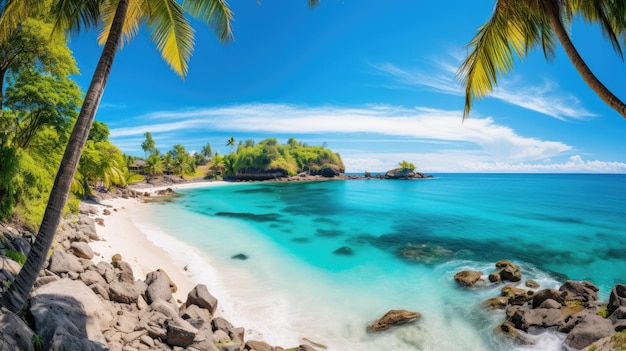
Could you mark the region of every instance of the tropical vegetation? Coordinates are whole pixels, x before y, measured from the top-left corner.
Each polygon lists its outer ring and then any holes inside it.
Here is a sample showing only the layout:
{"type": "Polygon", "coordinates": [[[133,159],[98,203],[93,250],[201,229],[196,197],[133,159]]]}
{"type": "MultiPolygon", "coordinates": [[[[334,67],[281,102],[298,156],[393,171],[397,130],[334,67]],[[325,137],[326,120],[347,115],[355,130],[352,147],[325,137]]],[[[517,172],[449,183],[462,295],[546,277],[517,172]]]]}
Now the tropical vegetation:
{"type": "Polygon", "coordinates": [[[146,24],[151,32],[152,38],[163,57],[175,72],[183,76],[187,73],[187,64],[193,48],[193,31],[185,12],[207,23],[217,33],[220,40],[225,41],[231,39],[231,24],[232,15],[226,3],[222,0],[186,0],[181,4],[172,0],[139,1],[121,0],[104,1],[64,0],[51,3],[39,0],[6,0],[1,3],[0,12],[0,42],[3,42],[13,34],[19,32],[23,22],[32,17],[47,16],[54,20],[53,34],[75,32],[102,24],[100,33],[100,42],[104,44],[103,51],[73,127],[58,170],[35,242],[24,266],[7,293],[4,294],[2,304],[13,312],[19,313],[24,309],[28,295],[45,261],[64,208],[67,201],[83,148],[87,142],[90,130],[110,72],[118,47],[133,38],[138,32],[140,24],[146,24]]]}
{"type": "Polygon", "coordinates": [[[345,167],[340,156],[324,146],[310,146],[291,138],[283,146],[274,138],[269,138],[257,143],[252,140],[248,140],[239,143],[236,151],[224,156],[216,154],[211,159],[208,177],[217,178],[234,178],[245,179],[251,175],[272,172],[286,176],[292,176],[302,172],[312,175],[333,174],[344,173],[345,167]]]}
{"type": "Polygon", "coordinates": [[[458,75],[465,88],[465,105],[463,119],[467,118],[471,110],[473,99],[483,97],[490,93],[497,84],[498,76],[503,75],[512,70],[515,58],[524,59],[531,50],[538,47],[543,50],[545,57],[549,60],[553,58],[557,40],[562,46],[572,63],[589,87],[607,104],[626,119],[626,105],[605,86],[596,77],[580,55],[571,40],[568,29],[574,16],[579,14],[586,21],[599,23],[604,34],[610,41],[618,55],[622,56],[620,38],[624,39],[626,32],[626,2],[619,0],[566,0],[497,0],[491,17],[478,31],[468,45],[469,54],[458,70],[458,75]]]}

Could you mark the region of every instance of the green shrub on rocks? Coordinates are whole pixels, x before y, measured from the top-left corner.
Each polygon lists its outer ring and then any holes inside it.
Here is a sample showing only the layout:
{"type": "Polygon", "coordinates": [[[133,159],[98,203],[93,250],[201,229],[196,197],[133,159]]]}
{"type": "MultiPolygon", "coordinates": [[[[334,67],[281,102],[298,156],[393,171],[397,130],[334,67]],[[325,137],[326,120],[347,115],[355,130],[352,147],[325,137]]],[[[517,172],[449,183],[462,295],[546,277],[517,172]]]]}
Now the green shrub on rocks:
{"type": "Polygon", "coordinates": [[[626,351],[626,330],[619,332],[611,336],[611,341],[613,345],[614,350],[619,351],[626,351]]]}
{"type": "Polygon", "coordinates": [[[26,260],[26,256],[20,252],[8,249],[6,250],[5,251],[5,256],[10,259],[16,262],[21,266],[23,266],[26,260]]]}

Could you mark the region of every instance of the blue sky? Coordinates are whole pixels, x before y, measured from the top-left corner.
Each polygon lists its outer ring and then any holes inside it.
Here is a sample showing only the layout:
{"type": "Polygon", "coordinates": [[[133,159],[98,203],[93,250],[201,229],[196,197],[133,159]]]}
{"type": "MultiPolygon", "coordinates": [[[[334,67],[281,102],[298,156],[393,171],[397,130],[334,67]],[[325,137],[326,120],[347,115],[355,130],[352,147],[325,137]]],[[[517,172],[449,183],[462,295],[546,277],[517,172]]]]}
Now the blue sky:
{"type": "MultiPolygon", "coordinates": [[[[182,80],[163,61],[145,31],[118,53],[96,119],[110,125],[112,141],[128,154],[143,156],[140,145],[147,130],[153,134],[157,146],[163,153],[179,142],[192,152],[209,142],[215,151],[228,154],[227,139],[232,135],[236,140],[277,138],[281,143],[292,137],[312,145],[326,145],[341,154],[348,172],[383,171],[406,159],[425,172],[581,172],[626,173],[626,120],[607,106],[589,89],[559,46],[554,61],[546,62],[541,51],[534,51],[522,62],[517,61],[514,71],[499,80],[499,88],[490,96],[475,102],[470,119],[462,121],[464,97],[455,73],[467,53],[465,46],[491,14],[493,1],[416,1],[412,0],[360,1],[323,0],[316,9],[309,9],[305,0],[230,1],[234,14],[234,42],[223,46],[202,23],[195,23],[196,43],[187,78],[182,80]]],[[[621,99],[626,99],[626,64],[616,55],[597,27],[575,19],[571,35],[575,45],[598,78],[621,99]]],[[[85,91],[101,51],[94,31],[72,36],[70,44],[82,73],[77,80],[85,91]]]]}

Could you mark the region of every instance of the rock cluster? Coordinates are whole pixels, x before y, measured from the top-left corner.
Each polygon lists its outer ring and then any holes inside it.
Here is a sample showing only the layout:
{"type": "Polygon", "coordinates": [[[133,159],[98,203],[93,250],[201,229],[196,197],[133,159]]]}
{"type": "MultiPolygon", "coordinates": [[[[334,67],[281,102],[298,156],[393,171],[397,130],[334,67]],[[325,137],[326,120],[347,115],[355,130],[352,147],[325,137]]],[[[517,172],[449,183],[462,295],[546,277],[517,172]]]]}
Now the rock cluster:
{"type": "MultiPolygon", "coordinates": [[[[595,342],[606,343],[605,338],[626,329],[626,285],[616,285],[612,290],[608,304],[599,302],[597,294],[598,288],[591,283],[568,280],[557,289],[538,289],[539,285],[531,280],[527,280],[522,288],[519,282],[523,279],[518,266],[506,260],[496,262],[496,271],[488,275],[489,282],[496,283],[506,281],[513,282],[503,286],[500,295],[486,300],[483,305],[489,309],[505,309],[505,320],[498,326],[498,330],[509,335],[519,343],[532,343],[527,333],[535,333],[545,330],[554,330],[567,334],[564,342],[570,349],[582,349],[591,345],[595,342]]],[[[482,272],[460,271],[453,277],[461,286],[474,286],[481,281],[482,272]]]]}
{"type": "MultiPolygon", "coordinates": [[[[165,272],[160,269],[149,273],[143,280],[135,277],[131,267],[120,255],[114,255],[110,262],[101,261],[96,264],[90,259],[95,256],[88,244],[90,240],[97,240],[94,218],[89,217],[99,214],[94,207],[82,204],[80,215],[65,219],[60,226],[52,252],[37,280],[28,305],[27,320],[32,321],[31,325],[5,309],[0,310],[0,350],[94,350],[130,351],[141,350],[183,350],[234,351],[252,350],[261,351],[280,351],[284,348],[271,346],[261,341],[245,340],[245,329],[234,326],[225,319],[216,315],[218,301],[205,285],[199,284],[190,291],[184,303],[174,300],[172,293],[178,289],[165,272]]],[[[33,235],[0,225],[0,254],[10,250],[27,254],[33,235]]],[[[4,256],[0,256],[0,289],[9,286],[21,267],[18,263],[4,256]]],[[[293,350],[316,350],[311,345],[301,345],[293,350]]]]}

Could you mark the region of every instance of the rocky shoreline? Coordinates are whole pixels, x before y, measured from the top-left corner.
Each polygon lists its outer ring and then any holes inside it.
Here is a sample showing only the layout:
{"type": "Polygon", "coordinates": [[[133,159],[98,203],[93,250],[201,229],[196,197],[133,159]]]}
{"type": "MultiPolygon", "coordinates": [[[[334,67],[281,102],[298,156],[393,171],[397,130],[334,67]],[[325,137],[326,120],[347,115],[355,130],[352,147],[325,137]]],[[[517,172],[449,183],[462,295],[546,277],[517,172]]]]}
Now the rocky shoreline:
{"type": "MultiPolygon", "coordinates": [[[[209,291],[206,285],[198,284],[186,296],[185,302],[173,297],[178,288],[165,271],[160,269],[150,272],[142,279],[136,276],[130,264],[120,255],[113,255],[109,261],[94,262],[99,253],[93,251],[89,244],[99,240],[95,225],[105,225],[103,217],[118,209],[82,202],[79,214],[65,216],[57,232],[50,256],[34,287],[23,319],[5,309],[0,309],[0,350],[118,350],[122,351],[147,350],[170,350],[267,351],[294,350],[311,351],[325,349],[323,345],[304,339],[300,345],[286,349],[257,340],[247,340],[244,328],[234,326],[227,319],[216,315],[218,301],[209,291]]],[[[21,268],[20,264],[6,256],[9,251],[27,255],[34,240],[34,234],[10,225],[0,224],[0,289],[4,293],[21,268]]],[[[104,196],[146,199],[150,193],[126,189],[104,196]]],[[[171,194],[171,189],[163,191],[164,195],[171,194]]]]}
{"type": "Polygon", "coordinates": [[[496,327],[496,332],[500,332],[509,337],[516,343],[522,345],[534,343],[530,335],[552,330],[566,334],[564,345],[570,349],[596,351],[625,350],[626,343],[620,342],[626,335],[622,331],[626,330],[626,285],[618,284],[613,287],[608,302],[597,301],[599,288],[590,282],[567,280],[557,289],[551,288],[543,289],[533,280],[523,280],[519,266],[507,260],[502,260],[495,263],[496,270],[487,276],[487,284],[483,272],[463,270],[455,274],[454,279],[461,286],[476,289],[491,284],[503,284],[500,296],[490,298],[483,303],[485,308],[493,310],[505,310],[504,321],[496,327]]]}

